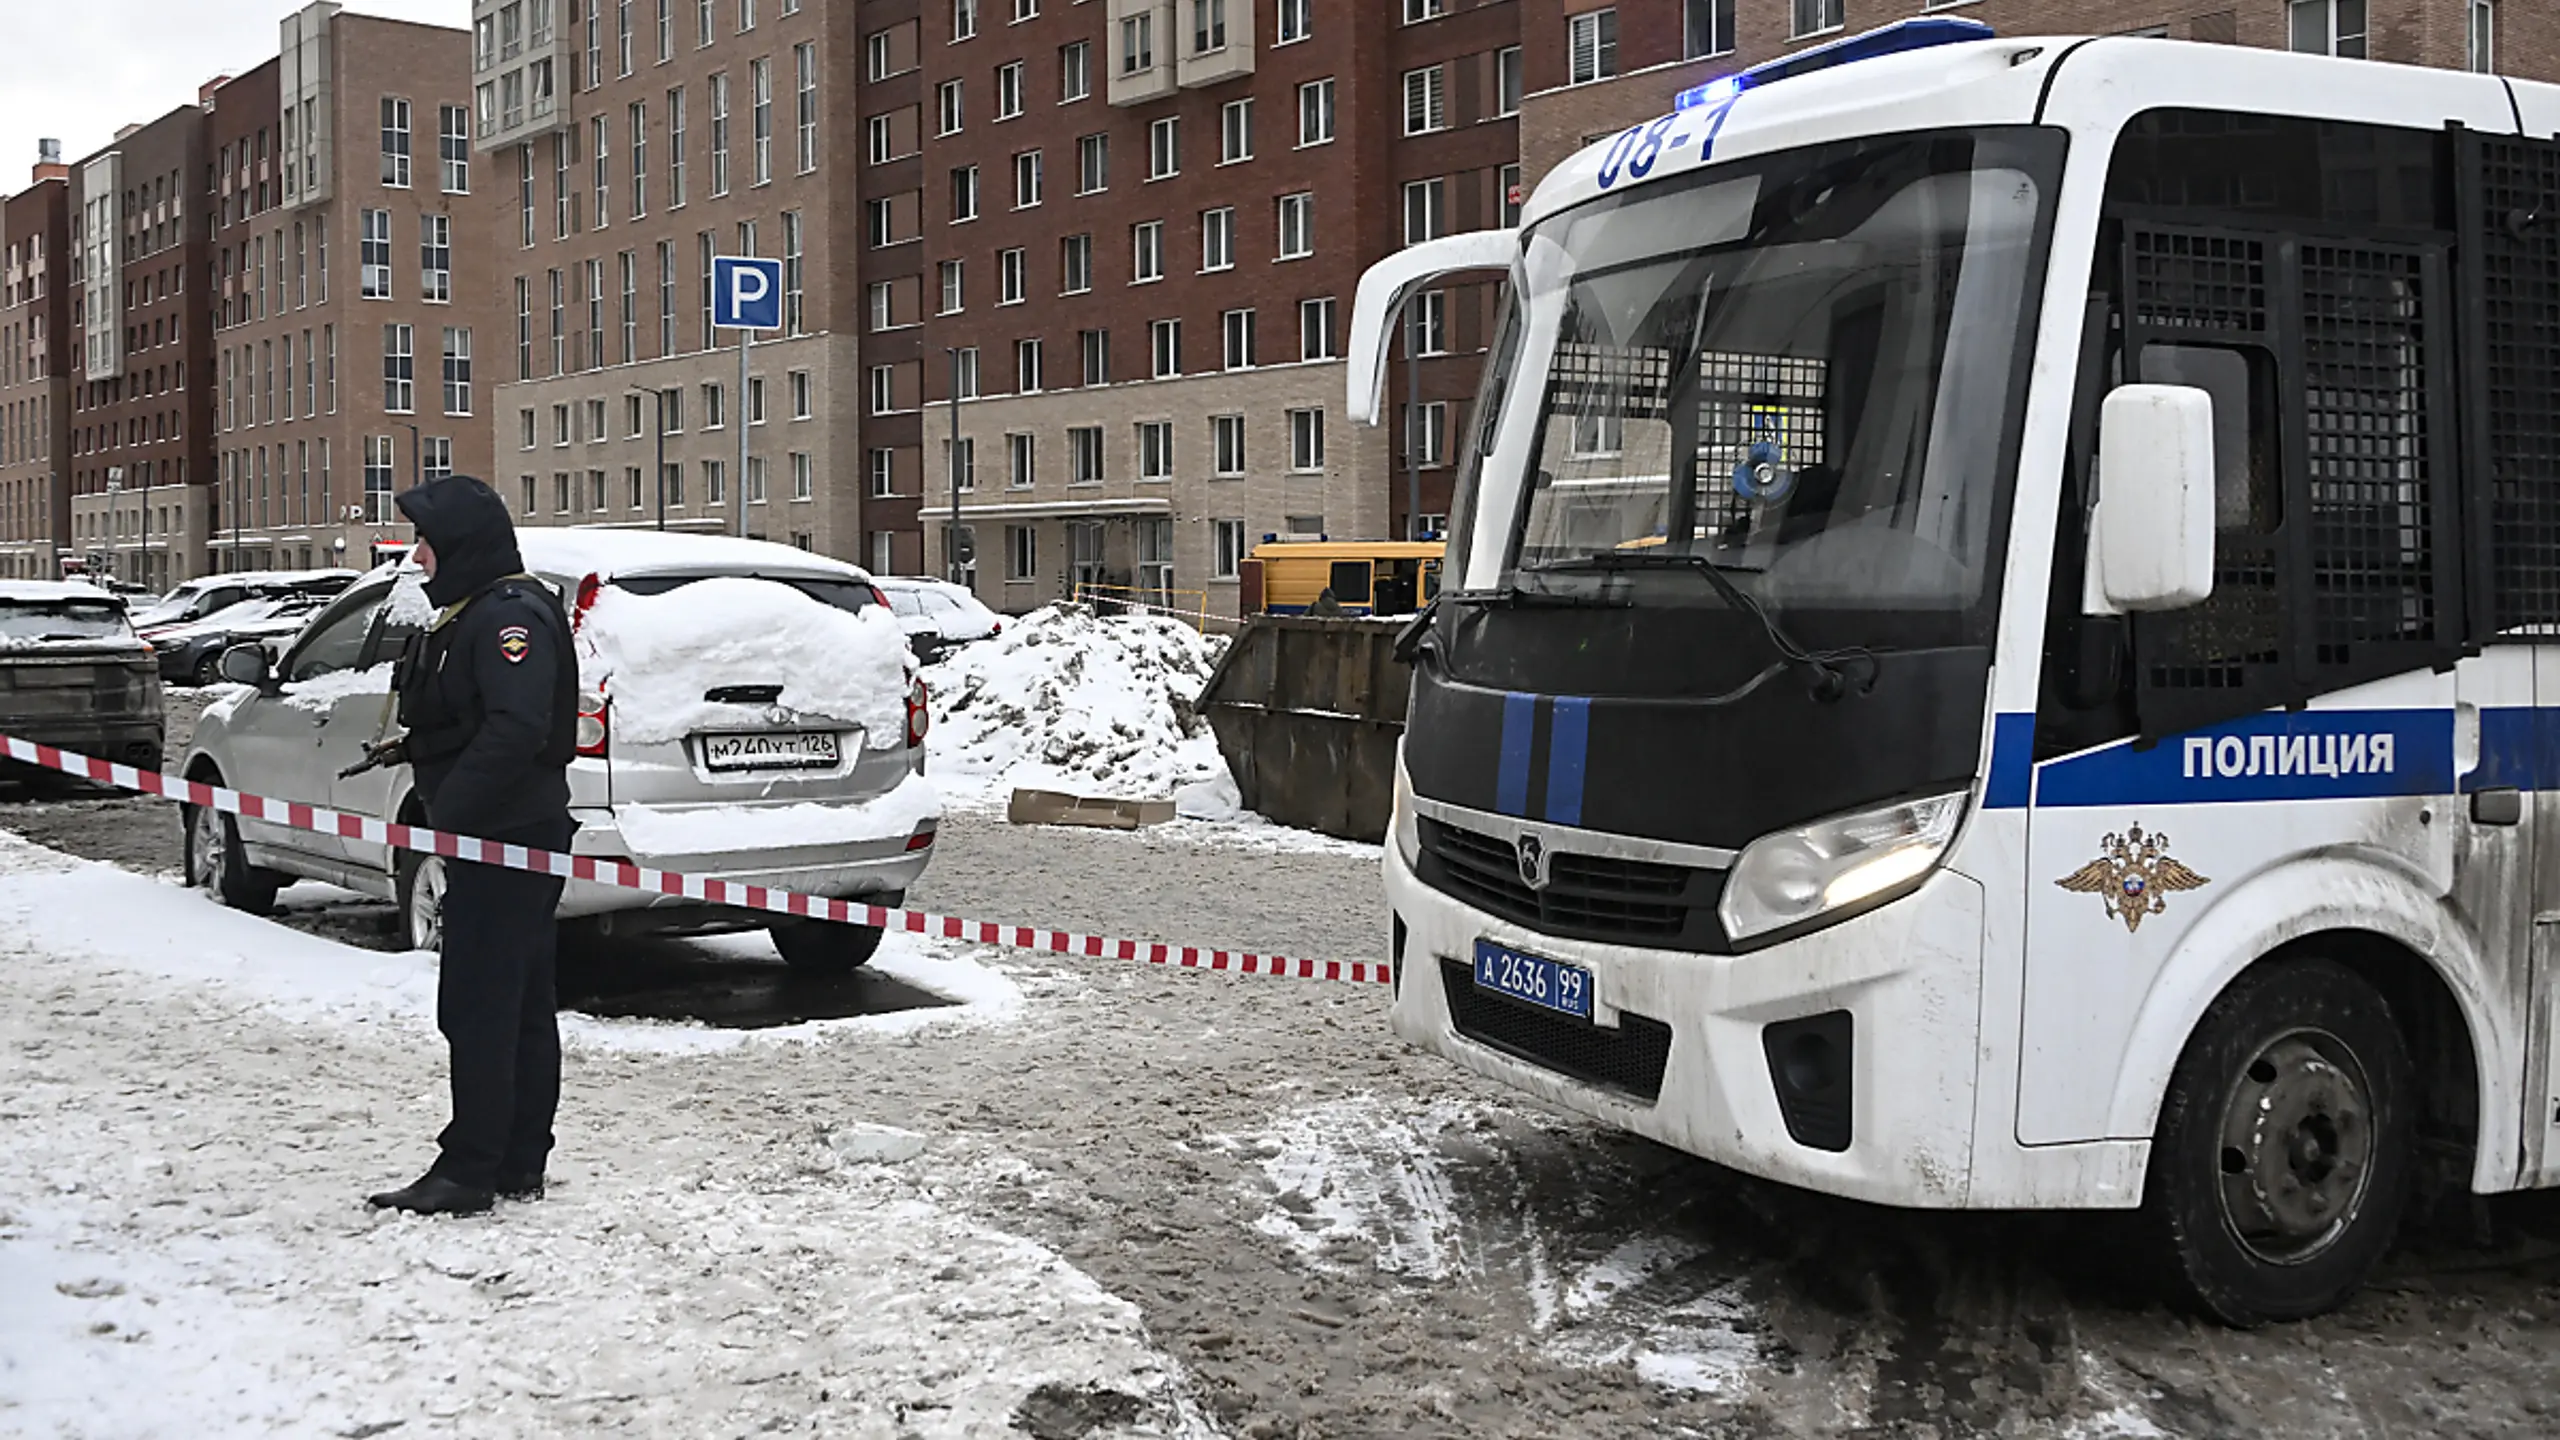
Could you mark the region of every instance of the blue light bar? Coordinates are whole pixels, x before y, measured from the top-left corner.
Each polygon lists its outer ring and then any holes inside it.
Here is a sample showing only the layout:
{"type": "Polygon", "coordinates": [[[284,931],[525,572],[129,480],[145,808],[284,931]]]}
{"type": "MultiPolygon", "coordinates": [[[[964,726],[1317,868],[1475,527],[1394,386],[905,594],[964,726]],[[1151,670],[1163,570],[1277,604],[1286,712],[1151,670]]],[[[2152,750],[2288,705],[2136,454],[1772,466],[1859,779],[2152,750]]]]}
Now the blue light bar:
{"type": "Polygon", "coordinates": [[[1801,75],[1879,57],[1940,46],[1997,38],[1993,27],[1977,21],[1953,17],[1912,18],[1783,57],[1684,91],[1677,97],[1675,108],[1682,110],[1727,104],[1742,91],[1801,75]]]}

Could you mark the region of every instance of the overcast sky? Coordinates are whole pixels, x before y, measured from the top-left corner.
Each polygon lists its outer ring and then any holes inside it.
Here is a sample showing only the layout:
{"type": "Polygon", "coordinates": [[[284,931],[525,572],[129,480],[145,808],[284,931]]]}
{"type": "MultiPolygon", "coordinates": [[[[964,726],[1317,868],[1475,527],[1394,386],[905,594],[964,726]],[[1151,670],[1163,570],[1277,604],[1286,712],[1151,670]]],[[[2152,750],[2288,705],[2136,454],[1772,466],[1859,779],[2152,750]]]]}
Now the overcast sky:
{"type": "MultiPolygon", "coordinates": [[[[146,122],[194,100],[201,84],[218,74],[241,74],[276,54],[279,20],[299,7],[293,0],[0,0],[0,15],[5,15],[8,79],[0,84],[0,192],[14,192],[26,186],[41,136],[59,138],[71,162],[106,146],[124,124],[146,122]]],[[[356,0],[345,10],[468,28],[471,0],[356,0]]]]}

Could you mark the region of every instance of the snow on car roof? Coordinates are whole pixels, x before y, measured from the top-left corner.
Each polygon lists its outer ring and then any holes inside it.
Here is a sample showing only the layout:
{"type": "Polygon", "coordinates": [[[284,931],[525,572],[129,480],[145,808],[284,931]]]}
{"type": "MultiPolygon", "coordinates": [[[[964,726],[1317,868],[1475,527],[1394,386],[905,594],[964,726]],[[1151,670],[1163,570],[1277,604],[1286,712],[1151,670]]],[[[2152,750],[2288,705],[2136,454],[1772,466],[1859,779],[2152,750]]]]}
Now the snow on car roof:
{"type": "Polygon", "coordinates": [[[343,567],[305,570],[275,570],[228,572],[205,575],[181,583],[176,589],[191,591],[233,585],[296,584],[328,579],[345,579],[352,582],[361,572],[343,567]]]}
{"type": "Polygon", "coordinates": [[[558,574],[594,574],[604,578],[651,574],[731,574],[792,575],[868,582],[870,575],[858,566],[783,544],[732,537],[639,530],[527,528],[518,531],[519,548],[529,567],[558,574]]]}
{"type": "Polygon", "coordinates": [[[74,581],[0,580],[0,600],[24,603],[52,603],[66,601],[112,602],[121,605],[122,597],[86,583],[74,581]]]}

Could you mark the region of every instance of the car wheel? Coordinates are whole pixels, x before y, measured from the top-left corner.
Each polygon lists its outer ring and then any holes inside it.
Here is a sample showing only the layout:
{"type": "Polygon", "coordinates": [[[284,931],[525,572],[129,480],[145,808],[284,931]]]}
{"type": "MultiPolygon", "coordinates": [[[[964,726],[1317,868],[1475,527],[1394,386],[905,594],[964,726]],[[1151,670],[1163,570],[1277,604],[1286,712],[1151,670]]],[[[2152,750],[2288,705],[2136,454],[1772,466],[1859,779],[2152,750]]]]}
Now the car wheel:
{"type": "Polygon", "coordinates": [[[396,893],[402,939],[410,950],[435,952],[441,949],[441,914],[447,881],[446,861],[439,855],[403,850],[398,863],[396,893]]]}
{"type": "Polygon", "coordinates": [[[2224,1323],[2245,1327],[2312,1316],[2333,1309],[2354,1293],[2391,1244],[2406,1202],[2412,1169],[2412,1068],[2387,1000],[2360,975],[2331,961],[2303,960],[2266,966],[2243,976],[2211,1006],[2182,1055],[2167,1092],[2150,1160],[2143,1220],[2162,1268],[2185,1300],[2224,1323]]]}
{"type": "Polygon", "coordinates": [[[201,657],[193,668],[192,682],[199,687],[208,687],[221,682],[221,650],[215,650],[201,657]]]}
{"type": "Polygon", "coordinates": [[[770,937],[786,963],[795,971],[815,975],[843,975],[863,966],[873,958],[885,934],[880,927],[819,921],[779,922],[769,927],[770,937]]]}
{"type": "MultiPolygon", "coordinates": [[[[234,817],[216,810],[190,806],[182,811],[188,884],[208,891],[225,906],[260,916],[271,912],[283,882],[282,875],[247,864],[234,817]]],[[[219,776],[209,778],[208,783],[220,784],[219,776]]]]}

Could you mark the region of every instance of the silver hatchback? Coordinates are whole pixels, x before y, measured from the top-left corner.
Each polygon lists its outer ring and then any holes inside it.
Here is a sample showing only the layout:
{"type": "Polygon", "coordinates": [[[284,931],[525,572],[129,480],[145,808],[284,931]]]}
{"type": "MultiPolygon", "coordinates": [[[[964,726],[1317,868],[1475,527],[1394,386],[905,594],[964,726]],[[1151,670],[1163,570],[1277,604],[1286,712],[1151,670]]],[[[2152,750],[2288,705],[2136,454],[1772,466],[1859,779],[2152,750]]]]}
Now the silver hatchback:
{"type": "MultiPolygon", "coordinates": [[[[899,657],[869,669],[904,691],[818,711],[784,704],[790,676],[843,668],[844,657],[790,651],[841,618],[807,609],[813,624],[724,637],[679,673],[629,677],[634,688],[686,686],[681,727],[616,727],[603,685],[582,687],[579,755],[569,769],[576,854],[827,897],[896,906],[929,862],[942,808],[924,773],[925,694],[878,591],[860,568],[767,542],[645,532],[528,529],[518,536],[526,564],[583,620],[600,599],[667,596],[706,581],[769,583],[839,612],[882,611],[871,628],[899,657]]],[[[272,671],[255,645],[230,651],[223,666],[234,687],[204,711],[183,765],[188,779],[417,825],[426,819],[406,766],[340,776],[394,727],[393,662],[430,619],[413,566],[384,566],[348,589],[295,636],[272,671]]],[[[396,902],[408,943],[430,949],[439,941],[443,861],[355,839],[190,808],[184,812],[188,878],[236,908],[264,911],[288,879],[311,878],[396,902]]],[[[781,919],[672,896],[573,880],[558,913],[609,935],[769,928],[784,959],[797,968],[840,972],[867,962],[881,939],[877,928],[781,919]]]]}

